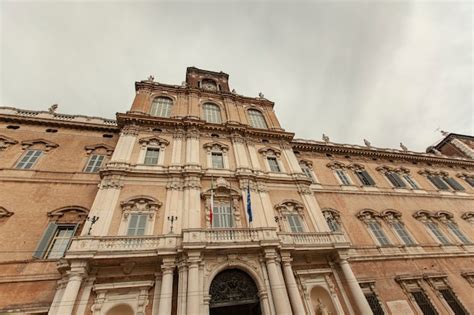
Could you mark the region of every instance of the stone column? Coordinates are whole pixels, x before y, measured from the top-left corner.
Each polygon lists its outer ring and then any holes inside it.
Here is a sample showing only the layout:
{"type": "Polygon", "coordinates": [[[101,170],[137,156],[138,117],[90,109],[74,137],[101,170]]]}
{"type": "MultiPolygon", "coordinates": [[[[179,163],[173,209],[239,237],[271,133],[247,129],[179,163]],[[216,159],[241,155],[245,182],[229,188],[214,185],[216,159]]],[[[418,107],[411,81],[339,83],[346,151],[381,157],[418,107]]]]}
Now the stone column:
{"type": "Polygon", "coordinates": [[[175,266],[174,258],[165,258],[161,267],[162,273],[162,278],[160,295],[160,299],[158,311],[158,315],[170,315],[172,308],[172,300],[173,278],[173,274],[175,266]]]}
{"type": "Polygon", "coordinates": [[[181,165],[182,161],[182,142],[185,134],[184,130],[178,129],[175,134],[173,134],[172,154],[171,159],[171,166],[177,166],[181,165]]]}
{"type": "Polygon", "coordinates": [[[187,310],[192,312],[193,310],[199,312],[200,308],[200,303],[199,299],[200,295],[199,280],[199,273],[200,253],[188,253],[188,277],[187,300],[187,310]]]}
{"type": "Polygon", "coordinates": [[[57,285],[56,292],[50,308],[48,314],[49,315],[55,315],[57,312],[57,308],[58,308],[62,298],[67,282],[67,280],[63,279],[59,280],[58,279],[57,285]]]}
{"type": "Polygon", "coordinates": [[[277,266],[276,259],[276,252],[273,250],[269,250],[265,252],[266,265],[268,272],[273,299],[275,305],[276,315],[285,315],[292,314],[290,304],[286,290],[285,285],[281,280],[282,278],[281,273],[281,269],[279,270],[277,266]]]}
{"type": "Polygon", "coordinates": [[[294,314],[306,314],[305,310],[303,306],[303,302],[294,276],[291,264],[292,259],[289,253],[284,253],[286,254],[282,254],[282,258],[283,270],[285,280],[289,295],[292,308],[294,314]]]}
{"type": "Polygon", "coordinates": [[[283,144],[282,147],[283,148],[282,152],[285,157],[287,161],[289,166],[289,170],[291,174],[302,173],[303,173],[301,168],[291,147],[289,144],[283,144]]]}
{"type": "Polygon", "coordinates": [[[160,301],[160,297],[162,280],[162,274],[160,273],[155,273],[155,282],[153,299],[152,310],[152,315],[158,315],[160,301]]]}
{"type": "Polygon", "coordinates": [[[371,309],[364,294],[363,293],[361,288],[346,258],[342,258],[339,263],[341,267],[343,273],[350,290],[360,314],[369,315],[373,314],[371,309]]]}
{"type": "Polygon", "coordinates": [[[123,163],[129,164],[131,163],[130,159],[136,140],[139,130],[137,126],[130,125],[123,128],[111,159],[110,163],[114,164],[123,163]]]}
{"type": "Polygon", "coordinates": [[[78,306],[75,314],[78,315],[82,315],[86,314],[87,306],[93,286],[95,281],[95,277],[89,277],[88,279],[84,281],[83,289],[82,292],[81,296],[79,300],[78,306]]]}
{"type": "Polygon", "coordinates": [[[56,313],[63,315],[68,315],[72,314],[77,299],[78,293],[80,289],[82,281],[87,275],[87,263],[82,261],[75,261],[77,262],[72,262],[70,271],[67,272],[68,276],[68,280],[65,289],[58,307],[56,313]]]}
{"type": "Polygon", "coordinates": [[[188,270],[187,263],[184,259],[179,262],[178,267],[179,277],[178,290],[177,313],[179,315],[186,315],[187,313],[187,286],[188,270]]]}
{"type": "Polygon", "coordinates": [[[188,165],[193,166],[200,166],[199,159],[200,155],[199,144],[199,130],[195,129],[189,129],[186,134],[186,146],[185,163],[188,167],[188,165]]]}

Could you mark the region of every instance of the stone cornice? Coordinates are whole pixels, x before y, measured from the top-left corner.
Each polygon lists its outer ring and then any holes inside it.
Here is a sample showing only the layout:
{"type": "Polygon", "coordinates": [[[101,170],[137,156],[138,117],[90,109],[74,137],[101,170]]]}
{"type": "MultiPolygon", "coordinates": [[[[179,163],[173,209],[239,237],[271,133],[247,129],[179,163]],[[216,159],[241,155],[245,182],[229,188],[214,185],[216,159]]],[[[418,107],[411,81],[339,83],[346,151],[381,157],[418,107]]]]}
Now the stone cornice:
{"type": "Polygon", "coordinates": [[[13,123],[39,125],[54,127],[63,127],[75,129],[81,129],[94,130],[115,133],[119,133],[115,120],[107,119],[98,117],[79,115],[73,115],[53,113],[46,111],[40,111],[24,110],[11,107],[0,107],[0,121],[11,122],[13,123]]]}
{"type": "Polygon", "coordinates": [[[137,91],[144,90],[152,92],[157,91],[167,91],[171,93],[182,94],[197,94],[195,95],[206,97],[206,96],[218,98],[223,100],[225,99],[229,99],[233,101],[248,104],[252,104],[264,106],[274,107],[274,102],[271,101],[265,98],[255,97],[251,97],[240,95],[236,93],[229,92],[223,91],[209,91],[197,88],[187,86],[179,85],[172,85],[146,80],[141,81],[135,82],[135,90],[137,91]]]}
{"type": "Polygon", "coordinates": [[[395,159],[411,161],[423,162],[474,167],[474,161],[469,159],[453,157],[441,156],[427,153],[408,151],[402,151],[393,149],[377,148],[371,147],[369,148],[356,145],[352,145],[329,143],[311,140],[295,139],[291,143],[294,150],[337,154],[354,155],[370,157],[377,157],[387,159],[395,159]]]}

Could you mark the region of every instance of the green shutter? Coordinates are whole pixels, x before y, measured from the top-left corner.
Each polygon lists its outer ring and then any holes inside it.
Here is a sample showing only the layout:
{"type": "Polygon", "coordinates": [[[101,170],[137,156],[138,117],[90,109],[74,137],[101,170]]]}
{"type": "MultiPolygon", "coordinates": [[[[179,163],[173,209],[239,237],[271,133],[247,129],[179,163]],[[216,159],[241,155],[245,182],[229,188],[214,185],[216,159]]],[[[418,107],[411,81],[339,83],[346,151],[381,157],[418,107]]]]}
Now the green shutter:
{"type": "Polygon", "coordinates": [[[43,258],[48,247],[56,231],[57,227],[58,226],[54,223],[49,223],[40,240],[33,254],[34,259],[35,258],[41,259],[43,258]]]}

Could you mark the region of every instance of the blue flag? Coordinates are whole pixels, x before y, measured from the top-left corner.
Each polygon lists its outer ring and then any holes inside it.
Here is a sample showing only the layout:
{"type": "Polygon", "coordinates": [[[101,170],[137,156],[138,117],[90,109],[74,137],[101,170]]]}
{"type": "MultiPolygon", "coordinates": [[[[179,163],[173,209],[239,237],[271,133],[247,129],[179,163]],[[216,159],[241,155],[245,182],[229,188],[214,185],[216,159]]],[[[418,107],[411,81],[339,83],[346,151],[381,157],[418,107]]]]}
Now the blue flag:
{"type": "Polygon", "coordinates": [[[251,207],[251,203],[250,188],[248,183],[247,192],[247,211],[249,222],[250,224],[253,220],[252,211],[251,207]]]}

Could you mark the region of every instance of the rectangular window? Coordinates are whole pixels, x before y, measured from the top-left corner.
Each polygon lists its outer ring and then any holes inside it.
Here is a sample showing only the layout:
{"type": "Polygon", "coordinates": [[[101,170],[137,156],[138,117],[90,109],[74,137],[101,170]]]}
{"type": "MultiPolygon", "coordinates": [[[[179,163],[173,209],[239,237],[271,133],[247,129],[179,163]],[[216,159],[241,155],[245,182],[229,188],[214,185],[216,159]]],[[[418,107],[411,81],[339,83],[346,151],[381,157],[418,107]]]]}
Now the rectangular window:
{"type": "Polygon", "coordinates": [[[468,313],[454,294],[453,294],[452,290],[448,288],[443,288],[445,289],[440,289],[439,291],[443,297],[454,313],[454,314],[459,315],[468,315],[468,313]]]}
{"type": "Polygon", "coordinates": [[[213,219],[212,221],[213,227],[220,228],[229,228],[233,227],[233,216],[231,211],[231,207],[227,204],[226,205],[222,205],[216,206],[213,207],[213,219]]]}
{"type": "Polygon", "coordinates": [[[276,158],[277,157],[268,157],[267,159],[270,169],[271,172],[281,172],[278,162],[276,158]]]}
{"type": "Polygon", "coordinates": [[[288,214],[286,217],[288,221],[291,231],[291,232],[295,233],[299,233],[303,232],[303,228],[301,224],[300,218],[298,214],[288,214]]]}
{"type": "Polygon", "coordinates": [[[426,224],[431,231],[440,242],[444,245],[449,245],[450,243],[450,241],[444,236],[440,230],[437,225],[432,222],[427,222],[426,224]]]}
{"type": "Polygon", "coordinates": [[[440,190],[449,190],[449,188],[447,184],[442,180],[440,176],[434,175],[429,175],[428,178],[433,184],[434,186],[440,190]]]}
{"type": "Polygon", "coordinates": [[[329,227],[332,232],[340,232],[341,230],[339,224],[336,219],[332,216],[326,216],[326,220],[329,227]]]}
{"type": "Polygon", "coordinates": [[[455,190],[458,191],[463,191],[465,190],[464,187],[459,184],[454,178],[448,177],[443,177],[444,181],[455,190]]]}
{"type": "Polygon", "coordinates": [[[465,244],[469,244],[471,243],[469,240],[462,232],[459,228],[459,226],[453,222],[447,222],[446,224],[447,226],[451,231],[461,242],[465,244]]]}
{"type": "Polygon", "coordinates": [[[373,186],[376,184],[366,170],[356,170],[355,173],[359,179],[363,186],[373,186]]]}
{"type": "Polygon", "coordinates": [[[373,315],[383,315],[385,314],[381,305],[381,303],[378,298],[376,294],[373,290],[373,284],[367,283],[362,283],[364,284],[360,284],[362,290],[372,311],[373,315]]]}
{"type": "Polygon", "coordinates": [[[393,222],[392,225],[394,229],[398,235],[406,245],[414,245],[414,241],[413,240],[410,236],[406,230],[405,226],[400,222],[393,222]]]}
{"type": "Polygon", "coordinates": [[[91,157],[89,159],[85,169],[85,172],[92,173],[98,172],[100,168],[101,167],[105,157],[104,155],[91,155],[91,157]]]}
{"type": "Polygon", "coordinates": [[[148,215],[144,214],[131,214],[127,233],[128,236],[137,236],[144,235],[145,233],[146,223],[148,215]]]}
{"type": "Polygon", "coordinates": [[[343,186],[344,185],[351,185],[351,182],[347,176],[347,175],[343,170],[339,169],[338,169],[335,171],[343,186]]]}
{"type": "Polygon", "coordinates": [[[212,163],[212,167],[215,168],[221,169],[224,168],[223,157],[222,153],[218,152],[213,152],[211,153],[212,163]]]}
{"type": "Polygon", "coordinates": [[[158,163],[159,154],[160,150],[159,148],[147,148],[144,163],[146,165],[157,165],[158,163]]]}
{"type": "Polygon", "coordinates": [[[436,311],[424,292],[422,291],[414,291],[416,292],[411,292],[411,294],[416,303],[421,310],[423,314],[424,315],[438,315],[438,312],[436,311]]]}
{"type": "Polygon", "coordinates": [[[393,187],[398,188],[402,188],[406,187],[406,185],[400,177],[399,174],[392,172],[388,172],[384,174],[386,175],[386,176],[389,180],[393,186],[393,187]]]}
{"type": "Polygon", "coordinates": [[[474,178],[472,177],[465,177],[465,181],[472,187],[474,187],[474,178]]]}
{"type": "Polygon", "coordinates": [[[370,221],[369,223],[368,221],[368,226],[374,235],[380,245],[384,246],[386,245],[390,245],[390,242],[385,234],[382,229],[379,223],[375,221],[370,221]]]}
{"type": "Polygon", "coordinates": [[[403,175],[403,177],[407,183],[412,187],[410,188],[416,189],[420,189],[416,182],[414,181],[410,175],[406,174],[407,175],[403,175]]]}
{"type": "Polygon", "coordinates": [[[23,156],[17,164],[16,167],[18,169],[28,169],[32,168],[42,154],[42,150],[28,150],[23,156]]]}
{"type": "Polygon", "coordinates": [[[57,224],[52,222],[49,223],[40,240],[37,247],[33,253],[33,257],[41,259],[54,259],[61,258],[64,254],[68,247],[71,240],[75,233],[77,228],[77,224],[57,224]]]}

